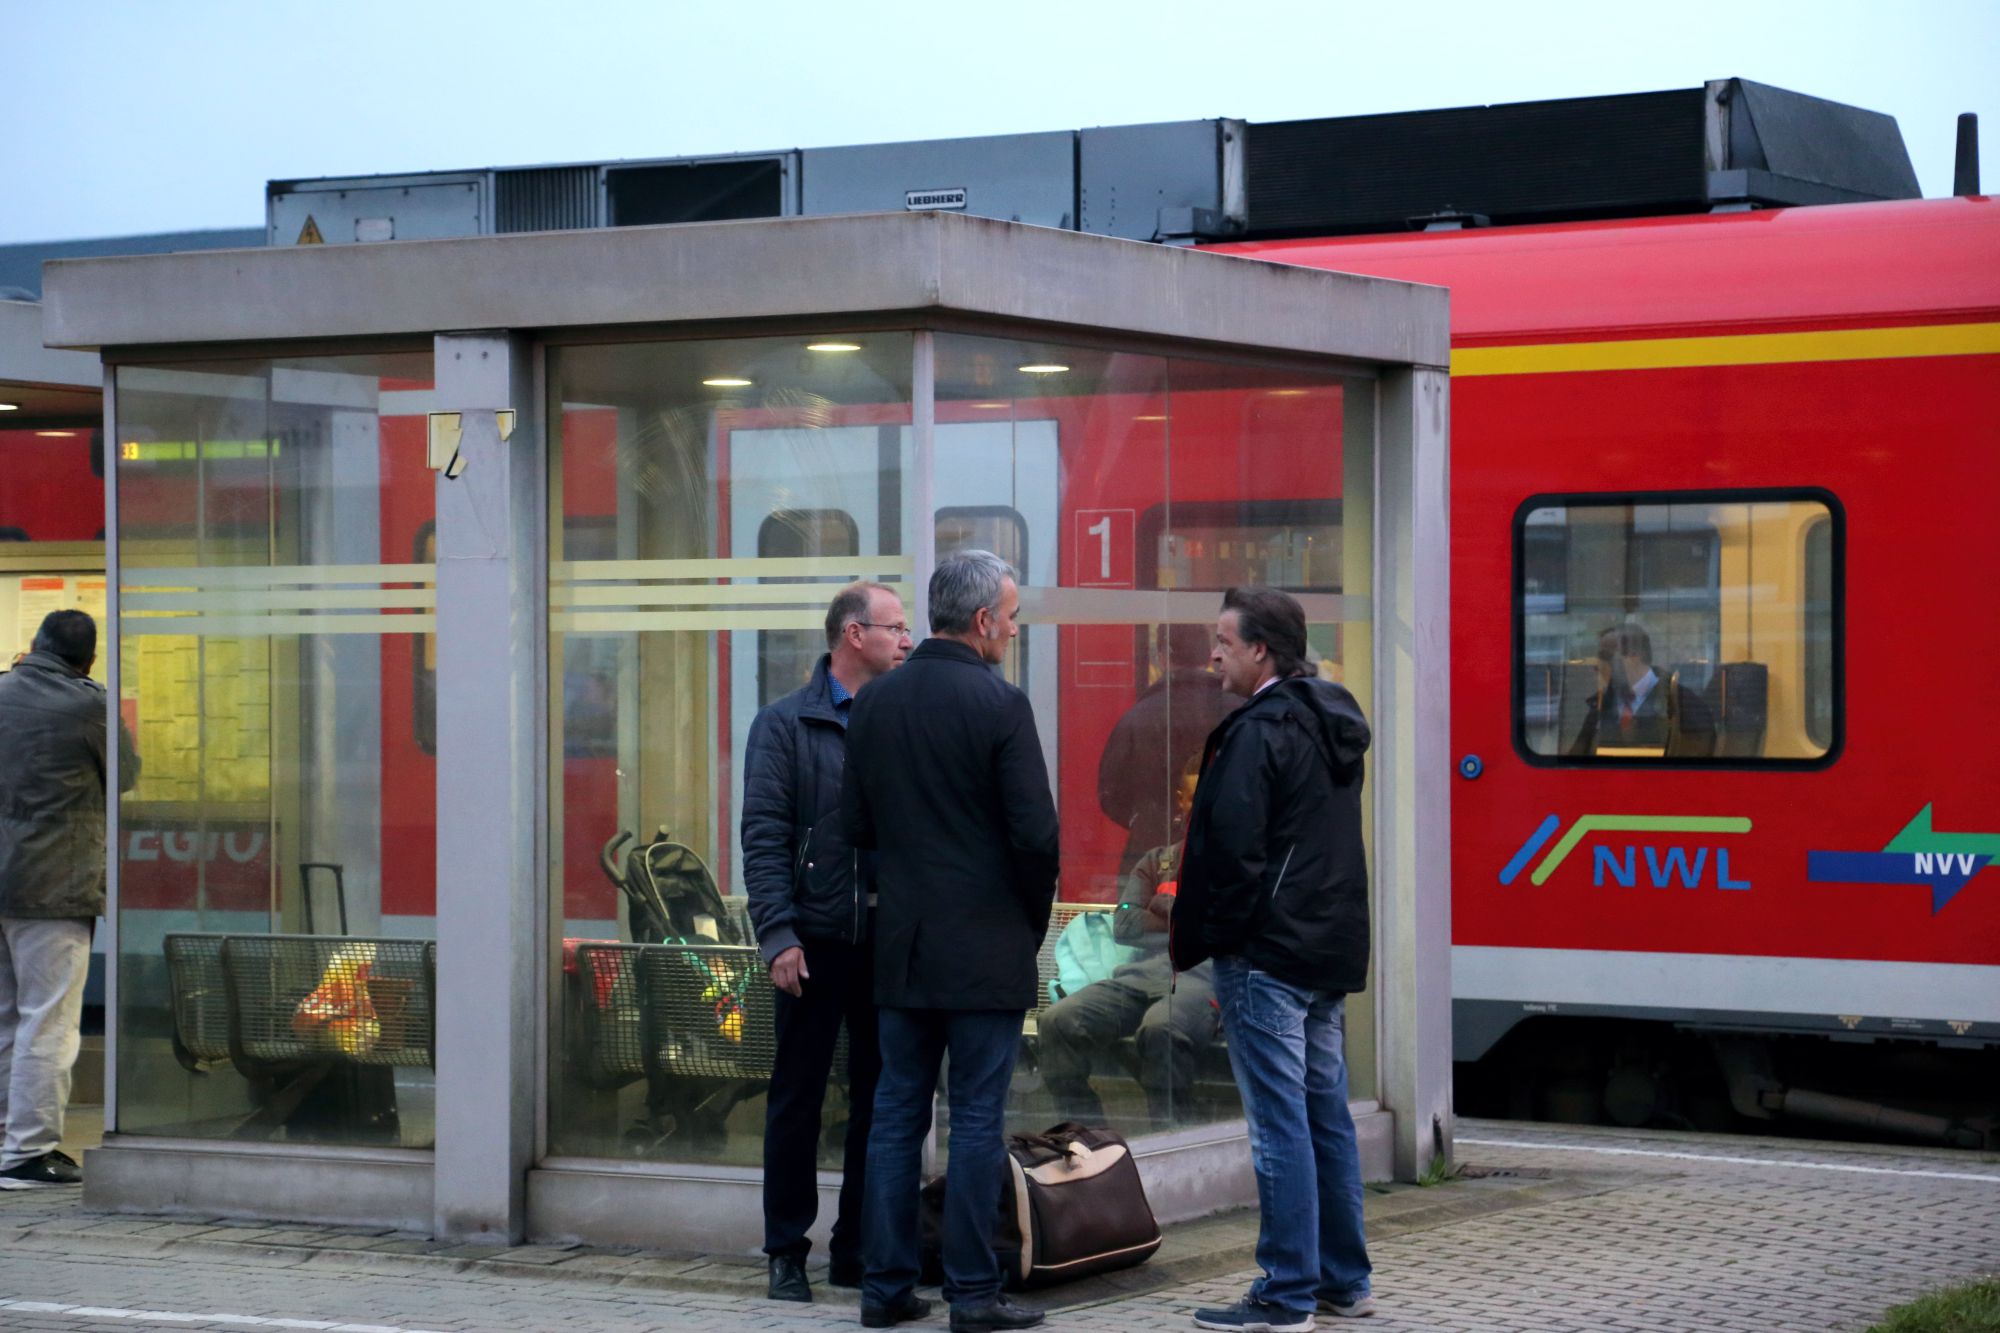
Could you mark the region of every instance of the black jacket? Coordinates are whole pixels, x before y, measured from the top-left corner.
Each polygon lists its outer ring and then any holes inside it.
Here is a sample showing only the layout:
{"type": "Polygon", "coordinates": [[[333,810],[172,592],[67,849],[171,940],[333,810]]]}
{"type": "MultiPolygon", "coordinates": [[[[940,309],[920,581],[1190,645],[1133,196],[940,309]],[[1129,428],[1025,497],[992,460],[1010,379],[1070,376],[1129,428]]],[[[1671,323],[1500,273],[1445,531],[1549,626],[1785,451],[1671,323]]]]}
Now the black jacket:
{"type": "Polygon", "coordinates": [[[884,1006],[960,1010],[1028,1010],[1037,1000],[1036,954],[1049,923],[1058,867],[1058,819],[1030,703],[1023,692],[999,678],[974,650],[953,640],[930,638],[916,648],[901,667],[872,683],[852,705],[844,808],[853,845],[878,849],[879,902],[875,949],[876,999],[884,1006]]]}
{"type": "MultiPolygon", "coordinates": [[[[32,651],[0,678],[0,917],[86,919],[101,915],[105,908],[106,837],[107,709],[106,690],[52,654],[32,651]]],[[[139,776],[139,760],[122,723],[119,730],[121,787],[129,791],[139,776]]]]}
{"type": "Polygon", "coordinates": [[[847,753],[847,733],[835,714],[829,683],[830,656],[822,654],[807,684],[758,711],[746,744],[741,830],[744,886],[761,954],[765,962],[808,939],[860,942],[866,928],[866,868],[848,841],[840,812],[840,794],[847,753]]]}
{"type": "Polygon", "coordinates": [[[1369,729],[1353,696],[1339,685],[1309,677],[1294,677],[1269,687],[1221,723],[1210,736],[1192,810],[1172,925],[1171,950],[1176,968],[1185,972],[1207,958],[1239,955],[1253,966],[1296,985],[1343,994],[1364,990],[1370,950],[1368,884],[1362,837],[1360,795],[1369,729]]]}

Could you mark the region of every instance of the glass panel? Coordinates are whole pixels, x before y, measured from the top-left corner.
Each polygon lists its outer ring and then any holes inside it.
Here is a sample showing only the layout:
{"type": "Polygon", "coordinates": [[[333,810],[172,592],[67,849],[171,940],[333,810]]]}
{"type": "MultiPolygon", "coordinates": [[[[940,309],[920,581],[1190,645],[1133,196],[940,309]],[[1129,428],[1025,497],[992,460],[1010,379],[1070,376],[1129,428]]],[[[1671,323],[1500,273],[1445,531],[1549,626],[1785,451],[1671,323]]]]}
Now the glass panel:
{"type": "Polygon", "coordinates": [[[1665,503],[1555,502],[1525,512],[1518,522],[1522,662],[1517,724],[1529,753],[1575,761],[1813,761],[1829,752],[1836,724],[1834,697],[1833,517],[1820,499],[1735,500],[1727,496],[1693,495],[1665,503]]]}
{"type": "MultiPolygon", "coordinates": [[[[550,826],[553,929],[562,943],[552,1033],[549,1150],[555,1154],[759,1164],[773,1044],[771,984],[753,942],[742,895],[740,827],[745,746],[758,709],[803,684],[824,651],[827,603],[850,580],[870,577],[905,591],[911,568],[903,478],[912,447],[909,334],[881,334],[555,348],[549,355],[552,497],[550,826]]],[[[847,1081],[839,1059],[826,1105],[823,1166],[838,1167],[847,1081]]]]}
{"type": "Polygon", "coordinates": [[[123,801],[119,871],[120,1029],[117,1128],[124,1133],[414,1146],[433,1143],[432,1007],[434,967],[435,774],[424,706],[434,615],[429,538],[435,494],[423,438],[433,376],[429,352],[121,367],[117,375],[122,712],[144,767],[123,801]]]}
{"type": "MultiPolygon", "coordinates": [[[[1343,466],[1372,467],[1372,385],[1360,384],[1356,411],[1340,379],[1031,342],[937,336],[935,514],[938,555],[973,545],[995,550],[1022,571],[1023,631],[1007,673],[1032,699],[1061,814],[1063,859],[1058,907],[1042,952],[1043,1001],[1031,1015],[1009,1112],[1010,1129],[1040,1129],[1061,1119],[1085,1119],[1134,1135],[1241,1116],[1204,968],[1169,989],[1164,940],[1184,822],[1203,741],[1237,701],[1223,694],[1207,662],[1222,590],[1239,582],[1267,582],[1296,592],[1307,605],[1315,670],[1339,680],[1346,650],[1362,657],[1346,679],[1366,705],[1366,636],[1342,621],[1366,618],[1367,538],[1342,529],[1343,466]],[[1345,611],[1339,594],[1355,591],[1365,600],[1345,611]]],[[[1373,1096],[1372,1011],[1359,995],[1349,1018],[1355,1097],[1373,1096]]]]}

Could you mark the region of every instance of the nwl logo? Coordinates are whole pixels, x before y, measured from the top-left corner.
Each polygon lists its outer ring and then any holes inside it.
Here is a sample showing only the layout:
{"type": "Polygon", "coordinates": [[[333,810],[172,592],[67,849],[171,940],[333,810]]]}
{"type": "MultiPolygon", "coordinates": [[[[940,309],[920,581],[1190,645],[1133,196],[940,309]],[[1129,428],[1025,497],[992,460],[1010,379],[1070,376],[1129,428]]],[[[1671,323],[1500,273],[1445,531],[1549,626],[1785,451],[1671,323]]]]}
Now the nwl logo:
{"type": "MultiPolygon", "coordinates": [[[[1598,846],[1593,854],[1593,884],[1604,885],[1607,874],[1618,886],[1636,887],[1641,853],[1652,885],[1664,888],[1676,880],[1686,888],[1698,888],[1712,865],[1714,888],[1735,890],[1751,888],[1750,881],[1731,878],[1727,849],[1701,846],[1691,848],[1677,843],[1635,843],[1619,848],[1598,846]]],[[[1604,832],[1735,834],[1750,832],[1751,820],[1739,817],[1607,815],[1586,815],[1579,818],[1534,869],[1529,878],[1536,886],[1544,883],[1588,834],[1604,832]]],[[[1500,884],[1511,884],[1561,827],[1559,816],[1548,815],[1500,873],[1500,884]]]]}
{"type": "Polygon", "coordinates": [[[1593,850],[1593,885],[1604,886],[1607,874],[1619,886],[1628,888],[1637,886],[1638,855],[1642,852],[1645,872],[1653,888],[1667,888],[1677,880],[1682,888],[1693,889],[1701,887],[1712,851],[1714,858],[1714,887],[1723,890],[1746,890],[1752,888],[1751,882],[1733,880],[1730,875],[1728,849],[1701,847],[1691,849],[1676,845],[1663,849],[1651,845],[1640,847],[1628,845],[1622,849],[1622,858],[1614,848],[1600,846],[1593,850]]]}

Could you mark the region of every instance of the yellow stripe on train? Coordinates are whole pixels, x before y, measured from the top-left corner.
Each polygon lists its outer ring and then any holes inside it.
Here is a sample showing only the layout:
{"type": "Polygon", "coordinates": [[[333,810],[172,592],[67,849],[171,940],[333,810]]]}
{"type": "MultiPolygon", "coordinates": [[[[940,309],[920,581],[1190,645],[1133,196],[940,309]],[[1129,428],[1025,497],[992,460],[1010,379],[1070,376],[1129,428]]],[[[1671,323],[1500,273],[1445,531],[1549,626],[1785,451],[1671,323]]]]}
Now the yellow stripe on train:
{"type": "Polygon", "coordinates": [[[1452,351],[1450,369],[1454,377],[1652,369],[2000,354],[2000,323],[1966,323],[1945,325],[1869,328],[1778,333],[1467,348],[1452,351]]]}

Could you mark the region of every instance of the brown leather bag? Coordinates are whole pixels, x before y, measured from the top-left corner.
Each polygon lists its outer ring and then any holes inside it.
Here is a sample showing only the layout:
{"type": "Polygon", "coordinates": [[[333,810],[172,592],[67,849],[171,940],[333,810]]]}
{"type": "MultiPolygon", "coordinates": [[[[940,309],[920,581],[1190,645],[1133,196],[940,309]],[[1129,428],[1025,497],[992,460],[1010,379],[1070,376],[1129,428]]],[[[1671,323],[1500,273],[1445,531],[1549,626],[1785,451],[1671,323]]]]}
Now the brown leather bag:
{"type": "MultiPolygon", "coordinates": [[[[1142,1263],[1160,1248],[1163,1237],[1145,1196],[1143,1185],[1126,1141],[1111,1130],[1066,1121],[1040,1134],[1009,1136],[1007,1164],[991,1243],[1009,1289],[1045,1286],[1142,1263]]],[[[945,1178],[940,1176],[925,1184],[921,1194],[924,1276],[930,1283],[942,1280],[940,1254],[945,1178]]]]}
{"type": "Polygon", "coordinates": [[[1001,1198],[1002,1225],[994,1240],[1012,1285],[1031,1288],[1136,1265],[1151,1257],[1162,1244],[1162,1234],[1146,1198],[1137,1166],[1123,1137],[1109,1130],[1065,1121],[1038,1135],[1014,1135],[1009,1138],[1009,1182],[1001,1198]]]}

